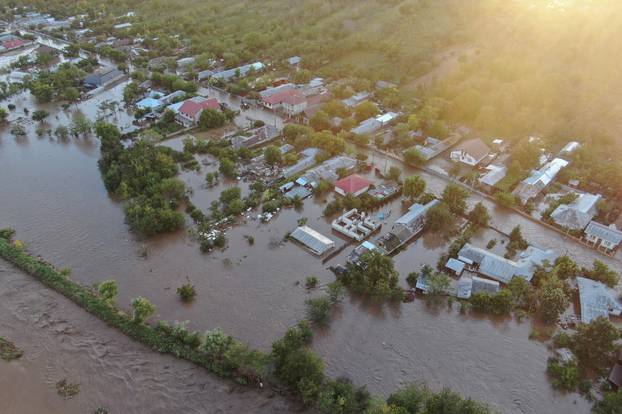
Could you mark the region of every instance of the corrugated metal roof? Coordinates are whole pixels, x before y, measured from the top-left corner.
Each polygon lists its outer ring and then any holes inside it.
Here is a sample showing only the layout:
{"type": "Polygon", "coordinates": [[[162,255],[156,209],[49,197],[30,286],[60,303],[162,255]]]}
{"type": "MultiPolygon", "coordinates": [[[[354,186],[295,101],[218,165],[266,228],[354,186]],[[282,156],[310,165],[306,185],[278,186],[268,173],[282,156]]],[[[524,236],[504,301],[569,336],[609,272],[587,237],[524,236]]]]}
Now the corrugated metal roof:
{"type": "Polygon", "coordinates": [[[613,289],[600,282],[590,279],[582,277],[577,277],[577,281],[579,289],[580,302],[581,308],[581,322],[588,323],[601,316],[608,318],[610,314],[620,315],[622,312],[622,304],[618,298],[619,294],[613,289]]]}
{"type": "Polygon", "coordinates": [[[600,223],[593,221],[591,221],[584,232],[588,235],[595,236],[600,239],[605,240],[617,246],[622,240],[622,231],[615,228],[608,227],[600,223]]]}
{"type": "Polygon", "coordinates": [[[585,193],[587,194],[582,194],[570,204],[561,204],[551,213],[551,217],[558,225],[577,230],[581,230],[585,228],[596,214],[596,204],[600,199],[600,195],[595,195],[585,193]]]}
{"type": "Polygon", "coordinates": [[[333,248],[335,244],[332,240],[318,232],[307,226],[302,226],[297,228],[291,233],[290,237],[304,245],[317,255],[321,255],[333,248]]]}

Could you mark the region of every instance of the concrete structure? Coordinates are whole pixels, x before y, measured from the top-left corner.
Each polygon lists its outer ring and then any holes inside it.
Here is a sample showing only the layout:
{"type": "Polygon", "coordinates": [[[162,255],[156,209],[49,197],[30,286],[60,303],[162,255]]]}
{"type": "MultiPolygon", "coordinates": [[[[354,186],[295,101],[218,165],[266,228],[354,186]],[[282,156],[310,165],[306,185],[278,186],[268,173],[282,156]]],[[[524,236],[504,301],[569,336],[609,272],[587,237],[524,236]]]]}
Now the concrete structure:
{"type": "Polygon", "coordinates": [[[559,255],[551,250],[542,250],[533,246],[528,247],[526,250],[520,253],[516,261],[499,256],[485,249],[480,248],[467,243],[463,247],[458,254],[458,259],[464,262],[469,270],[473,271],[489,278],[500,282],[506,284],[515,276],[531,281],[537,266],[542,264],[546,260],[552,264],[559,255]]]}
{"type": "Polygon", "coordinates": [[[335,248],[335,242],[309,227],[307,226],[300,226],[293,231],[290,235],[290,238],[300,243],[316,255],[320,256],[335,248]]]}
{"type": "Polygon", "coordinates": [[[572,203],[559,205],[551,214],[551,218],[560,226],[573,230],[581,230],[585,229],[592,219],[597,213],[597,203],[602,196],[585,193],[578,196],[572,203]]]}
{"type": "Polygon", "coordinates": [[[567,166],[569,162],[560,158],[556,158],[543,166],[540,170],[534,170],[529,177],[522,181],[512,193],[518,196],[523,204],[534,198],[545,188],[550,185],[560,171],[567,166]]]}
{"type": "Polygon", "coordinates": [[[481,139],[475,138],[466,141],[458,145],[450,154],[450,159],[455,162],[460,162],[470,166],[476,166],[486,158],[490,154],[490,149],[481,139]]]}
{"type": "Polygon", "coordinates": [[[585,230],[585,238],[594,248],[601,248],[608,252],[617,248],[622,241],[622,231],[618,230],[614,224],[607,226],[597,222],[591,221],[585,230]]]}
{"type": "Polygon", "coordinates": [[[356,197],[365,193],[366,193],[373,184],[373,181],[367,179],[356,174],[353,174],[349,176],[339,180],[335,182],[335,192],[340,195],[343,196],[350,194],[356,197]]]}
{"type": "Polygon", "coordinates": [[[359,213],[357,209],[352,209],[334,220],[332,223],[332,229],[348,237],[357,241],[361,241],[380,228],[381,224],[377,222],[364,212],[359,213]]]}
{"type": "Polygon", "coordinates": [[[609,315],[621,316],[622,312],[622,302],[619,297],[619,293],[614,289],[610,288],[603,283],[590,279],[582,277],[577,277],[577,282],[579,290],[579,296],[581,311],[581,322],[588,324],[599,317],[609,318],[609,315]]]}

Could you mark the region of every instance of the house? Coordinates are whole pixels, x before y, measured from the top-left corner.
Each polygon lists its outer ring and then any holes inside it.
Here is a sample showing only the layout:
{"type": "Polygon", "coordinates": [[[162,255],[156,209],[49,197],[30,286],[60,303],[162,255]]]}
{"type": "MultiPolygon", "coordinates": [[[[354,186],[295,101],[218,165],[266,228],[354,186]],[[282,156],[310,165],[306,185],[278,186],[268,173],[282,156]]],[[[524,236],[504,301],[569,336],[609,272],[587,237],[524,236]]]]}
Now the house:
{"type": "Polygon", "coordinates": [[[322,180],[333,182],[337,181],[339,177],[337,170],[343,169],[346,171],[351,171],[357,166],[357,161],[352,158],[344,156],[337,156],[325,161],[318,166],[307,171],[299,180],[304,183],[303,185],[310,185],[314,187],[322,180]]]}
{"type": "Polygon", "coordinates": [[[490,191],[500,181],[507,175],[507,168],[505,165],[491,164],[484,168],[488,171],[478,179],[478,182],[486,189],[490,191]]]}
{"type": "Polygon", "coordinates": [[[606,251],[609,252],[617,248],[622,241],[622,231],[618,230],[614,223],[608,227],[595,221],[591,221],[585,230],[585,237],[592,247],[598,248],[602,248],[606,251]]]}
{"type": "Polygon", "coordinates": [[[455,162],[461,162],[470,166],[476,166],[486,158],[490,153],[490,149],[481,139],[475,138],[477,139],[471,139],[464,142],[457,146],[450,154],[450,159],[455,162]]]}
{"type": "Polygon", "coordinates": [[[291,117],[298,115],[304,112],[307,107],[307,101],[300,91],[296,90],[297,93],[292,94],[286,97],[282,102],[282,107],[284,112],[291,117]]]}
{"type": "Polygon", "coordinates": [[[20,38],[11,34],[0,34],[0,53],[9,51],[21,48],[32,44],[32,42],[20,38]]]}
{"type": "Polygon", "coordinates": [[[257,72],[263,70],[266,66],[261,62],[257,62],[236,68],[235,68],[213,73],[210,76],[211,78],[222,81],[228,81],[233,78],[238,76],[241,77],[245,77],[251,72],[257,72]]]}
{"type": "Polygon", "coordinates": [[[609,318],[609,315],[613,315],[618,316],[622,315],[622,302],[619,297],[619,293],[614,289],[610,288],[602,282],[597,281],[583,277],[576,277],[579,290],[579,296],[581,312],[581,322],[588,324],[599,317],[609,318]]]}
{"type": "Polygon", "coordinates": [[[248,135],[239,135],[232,137],[231,141],[233,146],[236,150],[243,147],[250,148],[264,144],[274,139],[280,135],[280,130],[274,126],[267,124],[248,131],[248,135]]]}
{"type": "Polygon", "coordinates": [[[559,172],[569,164],[569,162],[560,158],[556,158],[547,163],[539,170],[533,170],[529,176],[521,182],[513,192],[517,196],[518,196],[523,204],[534,198],[555,179],[559,172]]]}
{"type": "Polygon", "coordinates": [[[570,204],[561,204],[551,213],[551,217],[559,226],[574,230],[581,230],[585,229],[592,219],[597,213],[597,204],[601,197],[600,195],[596,195],[585,193],[580,195],[570,204]]]}
{"type": "Polygon", "coordinates": [[[542,250],[533,246],[529,246],[526,250],[520,253],[516,261],[508,259],[481,248],[466,243],[458,253],[458,260],[463,261],[468,269],[489,278],[505,284],[509,283],[512,278],[516,276],[524,279],[529,282],[532,278],[537,267],[542,264],[545,260],[552,264],[559,255],[551,250],[542,250]]]}
{"type": "Polygon", "coordinates": [[[381,129],[383,124],[375,118],[370,118],[363,121],[356,127],[351,130],[351,132],[358,135],[371,134],[381,129]]]}
{"type": "Polygon", "coordinates": [[[287,178],[291,177],[312,166],[316,163],[315,158],[319,152],[319,148],[307,148],[301,152],[301,156],[297,163],[284,169],[283,176],[287,178]]]}
{"type": "Polygon", "coordinates": [[[355,107],[370,97],[370,93],[365,91],[363,91],[356,94],[349,98],[342,100],[343,103],[347,106],[352,108],[355,107]]]}
{"type": "Polygon", "coordinates": [[[119,79],[124,76],[124,73],[113,67],[105,67],[99,69],[88,75],[84,79],[84,85],[86,88],[93,89],[97,88],[102,87],[119,79]]]}
{"type": "Polygon", "coordinates": [[[214,98],[208,99],[196,96],[183,102],[179,108],[175,119],[181,124],[187,127],[197,125],[199,121],[201,113],[206,109],[220,110],[220,106],[218,100],[214,98]]]}
{"type": "Polygon", "coordinates": [[[465,275],[458,280],[456,292],[456,297],[463,299],[469,299],[473,294],[482,293],[482,292],[494,295],[500,290],[500,286],[499,282],[474,276],[465,275]]]}
{"type": "Polygon", "coordinates": [[[410,207],[408,212],[396,220],[393,225],[390,232],[380,237],[375,243],[389,254],[395,251],[409,241],[423,230],[425,225],[427,211],[440,202],[435,199],[424,205],[416,203],[410,207]]]}
{"type": "Polygon", "coordinates": [[[301,226],[297,228],[290,234],[290,238],[300,243],[313,253],[319,256],[323,255],[335,247],[335,242],[313,229],[307,226],[301,226]]]}
{"type": "Polygon", "coordinates": [[[560,152],[560,154],[564,154],[566,155],[571,154],[581,147],[581,143],[574,141],[570,141],[572,142],[568,142],[560,152]]]}
{"type": "Polygon", "coordinates": [[[460,276],[462,273],[464,269],[465,263],[453,258],[450,258],[447,262],[445,266],[448,269],[452,271],[455,275],[460,276]]]}
{"type": "Polygon", "coordinates": [[[349,194],[356,197],[363,194],[367,192],[374,183],[372,181],[360,176],[357,174],[353,174],[349,176],[339,180],[335,182],[335,192],[340,195],[344,196],[349,194]]]}

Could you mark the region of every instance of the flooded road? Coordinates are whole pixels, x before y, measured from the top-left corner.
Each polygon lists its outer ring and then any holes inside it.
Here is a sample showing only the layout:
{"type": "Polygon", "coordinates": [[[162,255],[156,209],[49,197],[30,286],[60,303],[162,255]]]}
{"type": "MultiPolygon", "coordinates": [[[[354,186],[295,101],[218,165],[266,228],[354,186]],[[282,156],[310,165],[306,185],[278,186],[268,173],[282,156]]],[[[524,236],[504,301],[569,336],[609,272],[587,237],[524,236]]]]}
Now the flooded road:
{"type": "MultiPolygon", "coordinates": [[[[341,243],[346,242],[330,230],[330,222],[320,216],[324,203],[311,197],[300,212],[292,209],[281,211],[270,223],[262,224],[252,218],[227,232],[228,249],[203,256],[186,231],[148,240],[139,240],[127,231],[121,206],[107,195],[96,166],[99,155],[97,139],[74,139],[64,142],[34,136],[34,125],[29,125],[29,137],[15,140],[5,127],[0,133],[0,227],[12,226],[31,251],[62,267],[71,267],[73,278],[89,285],[112,277],[119,282],[119,305],[127,308],[132,297],[145,296],[158,307],[154,319],[189,320],[191,329],[205,330],[218,327],[254,347],[269,351],[271,343],[283,334],[286,328],[305,316],[304,300],[320,292],[307,292],[303,285],[305,277],[314,274],[323,285],[335,279],[325,266],[344,262],[348,248],[325,264],[294,244],[282,242],[284,235],[294,229],[299,218],[308,217],[308,225],[341,243]],[[188,279],[197,286],[197,299],[192,305],[181,304],[174,290],[188,279]],[[244,236],[253,234],[256,243],[250,246],[244,236]]],[[[435,389],[446,385],[465,395],[489,402],[505,413],[588,413],[590,405],[576,394],[560,394],[552,390],[545,375],[548,352],[543,344],[529,340],[530,323],[482,320],[453,311],[428,309],[422,301],[381,309],[347,298],[328,330],[319,334],[313,345],[323,357],[330,375],[348,375],[358,384],[368,384],[371,392],[386,395],[405,382],[426,381],[435,389]]],[[[618,263],[574,243],[564,243],[559,235],[521,217],[490,207],[494,224],[506,232],[519,223],[528,241],[567,252],[581,264],[588,264],[598,257],[620,270],[618,263]]],[[[418,271],[423,263],[434,265],[447,246],[426,234],[394,258],[403,283],[408,272],[418,271]]],[[[214,164],[196,172],[184,172],[181,176],[193,191],[192,200],[204,210],[228,182],[207,190],[202,184],[206,172],[214,169],[214,164]]],[[[21,310],[29,315],[20,302],[22,282],[3,287],[4,295],[16,298],[2,303],[11,314],[21,310]]],[[[5,335],[27,348],[41,342],[54,343],[60,339],[51,330],[41,329],[41,338],[5,335]]],[[[399,200],[385,207],[385,232],[402,211],[399,200]]],[[[6,322],[0,317],[1,329],[26,330],[28,321],[14,318],[6,322]]],[[[425,177],[431,190],[440,194],[446,183],[435,176],[425,177]]],[[[94,323],[90,332],[106,343],[111,331],[94,323]]],[[[123,127],[132,121],[130,116],[121,111],[109,117],[123,127]]],[[[97,109],[83,103],[79,108],[89,116],[97,117],[97,109]]],[[[169,359],[169,370],[185,367],[184,363],[169,359]]],[[[383,168],[393,162],[374,156],[373,161],[383,168]]],[[[144,381],[156,381],[157,371],[147,371],[144,381]]],[[[77,308],[64,323],[73,323],[81,314],[77,308]]],[[[81,368],[75,368],[68,376],[84,375],[81,368]]],[[[115,400],[101,393],[101,402],[115,400]]],[[[70,119],[72,109],[58,119],[70,119]]],[[[97,347],[103,353],[108,345],[97,347]]],[[[483,241],[493,236],[481,235],[483,241]]]]}
{"type": "Polygon", "coordinates": [[[270,391],[251,390],[220,379],[188,362],[153,352],[106,325],[62,296],[46,288],[37,280],[19,271],[0,259],[0,334],[24,350],[23,358],[10,362],[0,361],[0,413],[7,414],[42,413],[55,414],[80,414],[91,413],[100,406],[106,408],[110,414],[149,413],[294,413],[298,409],[280,397],[272,397],[270,391]],[[66,401],[56,393],[55,384],[62,379],[81,385],[79,394],[66,401]]]}

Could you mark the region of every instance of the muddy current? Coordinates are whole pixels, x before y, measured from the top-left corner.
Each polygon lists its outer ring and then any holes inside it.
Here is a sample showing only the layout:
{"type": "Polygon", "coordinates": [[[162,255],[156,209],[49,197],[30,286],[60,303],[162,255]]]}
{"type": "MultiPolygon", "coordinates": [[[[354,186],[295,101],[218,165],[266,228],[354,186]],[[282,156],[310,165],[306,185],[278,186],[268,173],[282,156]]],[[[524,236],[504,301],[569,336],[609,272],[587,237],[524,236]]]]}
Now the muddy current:
{"type": "MultiPolygon", "coordinates": [[[[304,300],[321,292],[304,289],[304,277],[315,274],[323,285],[335,279],[326,266],[344,262],[350,247],[325,264],[293,243],[283,243],[283,235],[294,229],[299,218],[307,217],[308,225],[341,243],[347,242],[331,231],[329,222],[321,217],[324,199],[307,199],[302,210],[285,209],[267,224],[260,223],[253,211],[227,233],[229,248],[204,256],[186,231],[142,241],[127,231],[121,205],[107,195],[97,168],[99,150],[96,138],[72,138],[65,143],[48,136],[38,138],[30,122],[27,137],[15,139],[6,127],[0,131],[0,227],[12,226],[31,251],[60,267],[72,268],[72,278],[91,285],[113,277],[119,283],[118,305],[127,308],[132,297],[145,296],[157,306],[155,319],[190,321],[190,328],[203,331],[218,327],[252,346],[268,351],[272,342],[305,315],[304,300]],[[190,306],[181,304],[174,290],[189,279],[197,287],[198,297],[190,306]],[[248,244],[246,235],[254,236],[255,244],[248,244]]],[[[85,412],[100,405],[112,407],[114,412],[290,412],[286,402],[255,392],[230,392],[232,386],[187,363],[147,351],[36,282],[2,262],[0,277],[0,334],[19,344],[26,352],[23,361],[0,365],[0,412],[29,413],[49,405],[51,412],[85,412]],[[79,397],[63,402],[56,394],[54,383],[64,377],[82,383],[79,397]]],[[[577,395],[554,392],[546,377],[546,358],[550,355],[544,344],[529,339],[530,323],[459,315],[457,308],[430,308],[421,300],[398,306],[377,307],[348,297],[337,311],[329,329],[318,331],[313,346],[324,359],[329,376],[347,376],[382,396],[409,382],[424,382],[436,390],[446,386],[507,413],[588,413],[590,404],[577,395]]],[[[598,257],[620,271],[619,262],[561,238],[558,234],[485,202],[491,212],[493,225],[506,233],[519,223],[527,240],[541,247],[557,249],[585,266],[598,257]]],[[[435,265],[448,246],[433,235],[424,235],[394,258],[404,286],[406,275],[426,264],[435,265]]],[[[223,188],[237,183],[223,181],[209,190],[202,183],[206,172],[215,170],[218,165],[207,157],[200,173],[183,171],[181,177],[193,191],[193,202],[205,211],[223,188]]],[[[64,112],[50,107],[49,125],[69,122],[73,111],[80,110],[92,119],[99,116],[96,102],[87,101],[64,112]]],[[[382,208],[386,231],[403,210],[398,200],[382,208]]],[[[122,109],[106,116],[125,130],[131,128],[131,116],[122,109]]],[[[37,105],[24,93],[12,99],[17,106],[13,119],[25,108],[37,105]]],[[[425,176],[430,191],[441,192],[446,183],[437,177],[425,176]]],[[[478,235],[480,244],[503,236],[490,229],[478,235]]],[[[382,169],[394,162],[375,155],[369,159],[382,169]]],[[[123,84],[95,98],[101,102],[118,94],[123,84]]],[[[238,183],[245,191],[247,183],[238,183]]]]}

